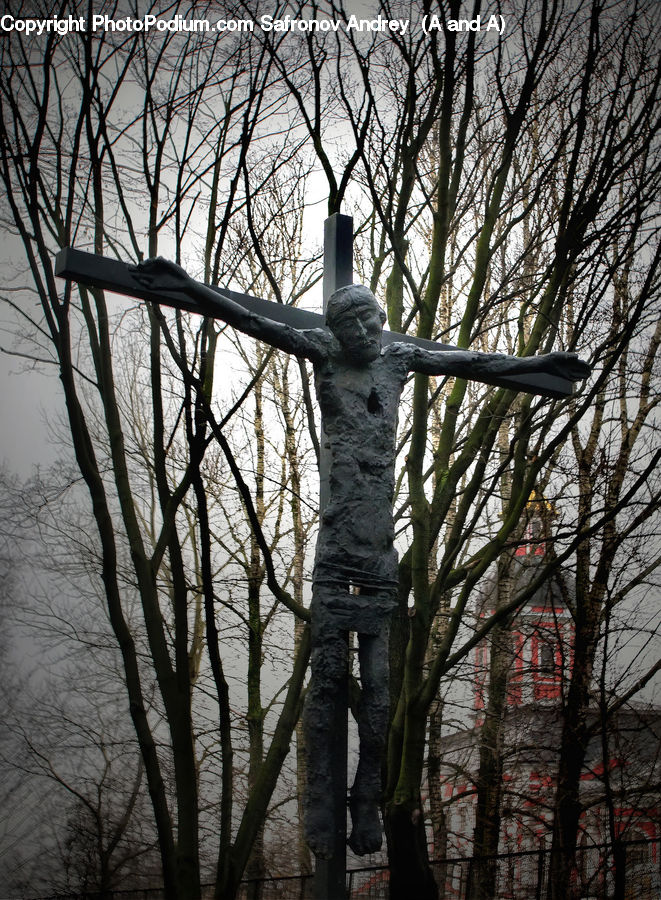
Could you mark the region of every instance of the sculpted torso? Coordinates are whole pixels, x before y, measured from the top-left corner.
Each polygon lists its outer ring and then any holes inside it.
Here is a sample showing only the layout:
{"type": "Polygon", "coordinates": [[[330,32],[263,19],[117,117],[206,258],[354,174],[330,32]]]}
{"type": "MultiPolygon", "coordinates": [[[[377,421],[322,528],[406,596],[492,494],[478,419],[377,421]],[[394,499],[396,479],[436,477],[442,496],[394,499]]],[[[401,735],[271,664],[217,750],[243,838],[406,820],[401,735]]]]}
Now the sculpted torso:
{"type": "Polygon", "coordinates": [[[330,451],[329,501],[321,520],[315,570],[315,583],[322,584],[352,585],[374,590],[393,589],[397,583],[397,560],[393,545],[394,533],[392,517],[396,436],[399,400],[407,373],[403,358],[393,344],[373,360],[360,366],[353,365],[332,348],[315,367],[315,384],[330,451]]]}

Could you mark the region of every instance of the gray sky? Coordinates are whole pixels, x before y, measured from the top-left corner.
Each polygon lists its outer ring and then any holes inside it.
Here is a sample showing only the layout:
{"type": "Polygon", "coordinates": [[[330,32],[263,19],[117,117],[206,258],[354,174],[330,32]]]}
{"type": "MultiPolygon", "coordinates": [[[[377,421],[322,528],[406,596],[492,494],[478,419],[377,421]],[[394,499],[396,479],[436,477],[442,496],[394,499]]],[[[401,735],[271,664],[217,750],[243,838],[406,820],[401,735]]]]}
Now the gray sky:
{"type": "MultiPolygon", "coordinates": [[[[11,471],[23,479],[30,475],[35,465],[47,465],[53,462],[57,455],[57,449],[48,440],[46,416],[62,409],[63,401],[55,368],[50,372],[34,369],[28,370],[29,364],[26,360],[10,356],[3,352],[0,356],[0,420],[3,424],[0,434],[0,458],[11,471]]],[[[4,333],[0,339],[0,346],[7,346],[7,337],[4,333]]]]}

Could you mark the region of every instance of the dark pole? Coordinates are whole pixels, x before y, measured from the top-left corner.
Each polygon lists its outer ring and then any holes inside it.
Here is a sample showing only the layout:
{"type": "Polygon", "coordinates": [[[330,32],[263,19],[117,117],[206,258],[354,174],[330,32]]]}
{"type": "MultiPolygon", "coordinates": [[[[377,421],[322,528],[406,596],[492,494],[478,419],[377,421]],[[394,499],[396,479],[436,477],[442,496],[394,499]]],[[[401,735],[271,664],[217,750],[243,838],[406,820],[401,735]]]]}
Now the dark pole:
{"type": "MultiPolygon", "coordinates": [[[[331,295],[340,288],[353,283],[353,221],[351,216],[336,213],[325,220],[324,227],[323,301],[323,312],[325,313],[331,295]]],[[[328,501],[328,471],[329,467],[328,448],[324,437],[322,421],[322,434],[320,460],[320,511],[324,509],[328,501]]]]}
{"type": "MultiPolygon", "coordinates": [[[[348,651],[349,643],[347,635],[346,671],[335,699],[333,739],[333,790],[329,802],[333,810],[333,820],[336,824],[334,856],[326,860],[317,858],[315,863],[314,900],[346,900],[347,783],[348,701],[348,651]]],[[[323,307],[325,312],[329,298],[335,290],[353,282],[353,223],[351,217],[337,213],[325,220],[324,242],[323,307]]],[[[322,421],[320,464],[320,516],[328,501],[329,489],[329,448],[324,434],[322,421]]]]}

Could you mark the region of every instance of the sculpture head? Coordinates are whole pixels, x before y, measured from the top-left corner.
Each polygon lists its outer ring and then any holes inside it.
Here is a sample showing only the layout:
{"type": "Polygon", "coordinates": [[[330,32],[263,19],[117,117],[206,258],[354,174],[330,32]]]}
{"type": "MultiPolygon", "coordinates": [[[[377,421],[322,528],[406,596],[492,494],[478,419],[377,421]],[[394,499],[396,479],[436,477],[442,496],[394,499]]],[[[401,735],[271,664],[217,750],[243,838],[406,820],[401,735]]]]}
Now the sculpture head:
{"type": "Polygon", "coordinates": [[[326,312],[326,324],[337,339],[347,357],[354,363],[367,363],[377,359],[381,352],[381,338],[386,316],[371,291],[362,285],[349,285],[338,290],[331,295],[326,312]]]}

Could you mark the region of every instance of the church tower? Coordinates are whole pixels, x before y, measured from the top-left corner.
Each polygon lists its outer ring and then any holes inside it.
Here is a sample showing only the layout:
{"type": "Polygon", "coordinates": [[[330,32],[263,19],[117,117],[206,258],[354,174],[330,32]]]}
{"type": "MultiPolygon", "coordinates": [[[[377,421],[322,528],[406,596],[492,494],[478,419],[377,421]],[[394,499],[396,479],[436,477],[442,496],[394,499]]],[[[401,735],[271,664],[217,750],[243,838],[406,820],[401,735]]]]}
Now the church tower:
{"type": "MultiPolygon", "coordinates": [[[[575,583],[565,569],[549,574],[547,568],[553,557],[553,505],[535,491],[526,505],[519,542],[482,586],[478,616],[484,620],[520,596],[526,598],[509,619],[501,620],[474,652],[473,715],[459,728],[443,737],[439,749],[444,835],[443,853],[448,860],[445,878],[445,898],[466,898],[466,884],[480,878],[485,858],[484,837],[498,837],[496,889],[493,895],[498,900],[546,895],[565,695],[572,670],[575,633],[571,609],[575,599],[575,583]]],[[[573,876],[583,897],[613,896],[611,839],[613,825],[630,843],[626,862],[627,879],[633,887],[627,897],[661,897],[658,781],[661,714],[658,707],[641,710],[624,707],[609,723],[609,758],[604,757],[605,746],[598,728],[600,711],[595,705],[588,713],[594,732],[587,748],[580,778],[580,851],[573,876]],[[606,774],[619,790],[610,807],[606,807],[606,774]]]]}
{"type": "MultiPolygon", "coordinates": [[[[571,600],[573,582],[561,571],[543,579],[527,599],[512,621],[510,628],[510,663],[508,685],[508,705],[510,709],[526,706],[551,706],[560,702],[572,665],[574,627],[566,602],[571,600]]],[[[497,609],[505,591],[514,598],[539,578],[552,552],[552,522],[556,515],[554,506],[535,490],[526,505],[523,535],[510,563],[505,577],[501,574],[486,580],[482,592],[483,616],[489,615],[497,609]]],[[[474,706],[478,726],[483,716],[490,659],[490,645],[488,640],[475,649],[475,687],[474,706]]]]}

